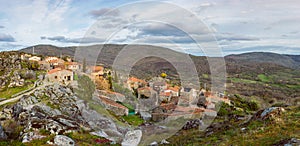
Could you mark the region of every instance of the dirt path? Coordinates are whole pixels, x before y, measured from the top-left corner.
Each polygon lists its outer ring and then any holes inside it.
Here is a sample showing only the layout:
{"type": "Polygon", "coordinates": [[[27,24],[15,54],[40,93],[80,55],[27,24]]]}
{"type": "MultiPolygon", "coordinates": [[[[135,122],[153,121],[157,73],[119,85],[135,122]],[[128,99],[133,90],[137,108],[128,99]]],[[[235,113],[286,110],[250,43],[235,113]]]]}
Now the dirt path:
{"type": "Polygon", "coordinates": [[[39,89],[41,89],[45,87],[46,86],[53,84],[54,83],[50,83],[46,82],[48,83],[43,83],[43,85],[39,86],[38,87],[38,82],[40,81],[36,81],[34,87],[36,87],[31,90],[27,92],[20,95],[17,95],[16,97],[2,101],[0,102],[0,106],[11,102],[15,102],[19,100],[25,95],[29,95],[35,91],[39,89]]]}

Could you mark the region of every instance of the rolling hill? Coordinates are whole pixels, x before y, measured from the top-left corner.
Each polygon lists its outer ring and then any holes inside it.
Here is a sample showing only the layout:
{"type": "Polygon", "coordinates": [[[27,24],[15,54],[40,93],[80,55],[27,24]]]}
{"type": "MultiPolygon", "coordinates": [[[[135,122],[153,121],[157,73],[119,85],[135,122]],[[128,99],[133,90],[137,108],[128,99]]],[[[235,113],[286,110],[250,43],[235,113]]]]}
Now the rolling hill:
{"type": "MultiPolygon", "coordinates": [[[[256,74],[272,72],[280,70],[289,69],[300,69],[300,55],[284,55],[272,53],[256,52],[252,53],[248,53],[236,55],[231,55],[225,56],[225,59],[227,71],[228,74],[236,74],[243,73],[247,72],[256,74]]],[[[160,58],[154,57],[147,57],[137,62],[133,69],[140,73],[141,72],[145,72],[145,74],[149,74],[151,76],[160,72],[164,71],[168,72],[176,77],[176,72],[174,67],[169,63],[165,60],[160,58]]],[[[103,64],[107,67],[111,67],[116,57],[125,45],[106,44],[106,45],[81,46],[80,49],[98,49],[103,46],[103,48],[98,58],[97,63],[103,64]]],[[[49,45],[34,45],[36,55],[37,54],[45,55],[47,56],[51,55],[58,56],[62,55],[65,56],[74,56],[77,47],[60,47],[49,45]]],[[[206,56],[196,56],[190,55],[196,66],[196,67],[200,77],[203,74],[209,74],[209,65],[206,56]]],[[[129,45],[125,47],[146,47],[150,49],[155,48],[168,49],[160,47],[144,45],[129,45]]],[[[32,53],[32,47],[28,47],[20,50],[21,52],[32,53]]]]}

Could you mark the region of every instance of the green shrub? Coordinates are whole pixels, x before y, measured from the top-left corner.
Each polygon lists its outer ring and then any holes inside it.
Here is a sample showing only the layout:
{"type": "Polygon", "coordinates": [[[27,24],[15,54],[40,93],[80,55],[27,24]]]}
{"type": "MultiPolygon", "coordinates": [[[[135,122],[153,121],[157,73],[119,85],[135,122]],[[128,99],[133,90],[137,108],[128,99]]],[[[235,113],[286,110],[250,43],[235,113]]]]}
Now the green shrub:
{"type": "Polygon", "coordinates": [[[224,116],[229,115],[229,114],[231,110],[231,109],[228,104],[222,102],[220,106],[220,108],[218,112],[218,116],[224,116]]]}
{"type": "Polygon", "coordinates": [[[45,135],[50,135],[51,134],[50,131],[49,131],[45,129],[40,129],[39,132],[40,134],[45,135]]]}

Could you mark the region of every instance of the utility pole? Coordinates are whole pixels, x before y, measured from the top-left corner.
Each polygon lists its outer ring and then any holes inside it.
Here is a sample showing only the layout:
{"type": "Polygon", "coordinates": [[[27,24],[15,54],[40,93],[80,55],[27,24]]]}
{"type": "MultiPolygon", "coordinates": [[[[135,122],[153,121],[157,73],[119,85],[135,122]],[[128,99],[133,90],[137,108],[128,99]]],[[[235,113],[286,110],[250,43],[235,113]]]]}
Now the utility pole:
{"type": "Polygon", "coordinates": [[[35,47],[33,46],[32,50],[33,50],[32,54],[35,54],[35,47]]]}

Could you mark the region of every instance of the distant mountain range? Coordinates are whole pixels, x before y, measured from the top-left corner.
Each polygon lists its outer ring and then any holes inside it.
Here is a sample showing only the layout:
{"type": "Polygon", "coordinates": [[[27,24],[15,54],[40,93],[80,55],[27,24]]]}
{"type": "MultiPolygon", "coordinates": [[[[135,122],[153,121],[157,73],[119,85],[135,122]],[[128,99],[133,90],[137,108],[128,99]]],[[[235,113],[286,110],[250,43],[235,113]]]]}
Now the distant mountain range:
{"type": "Polygon", "coordinates": [[[273,53],[265,52],[253,52],[251,53],[247,53],[236,55],[230,55],[226,56],[226,59],[232,59],[237,60],[243,62],[250,62],[267,63],[271,63],[279,65],[286,67],[295,69],[299,69],[300,67],[300,55],[285,55],[273,53]]]}
{"type": "MultiPolygon", "coordinates": [[[[224,57],[225,59],[227,72],[229,75],[243,73],[252,73],[256,74],[272,72],[280,70],[291,69],[300,69],[300,55],[285,55],[273,53],[261,52],[253,52],[251,53],[247,53],[236,55],[229,55],[224,57]]],[[[133,74],[139,77],[149,77],[158,74],[163,71],[168,73],[172,76],[177,76],[176,70],[171,64],[164,60],[156,57],[149,57],[141,60],[137,62],[133,69],[132,74],[133,74]]],[[[60,47],[49,45],[35,45],[34,53],[49,56],[59,56],[61,55],[66,56],[74,56],[77,47],[60,47]]],[[[125,45],[105,44],[98,58],[97,63],[103,64],[107,67],[111,67],[115,58],[125,45]]],[[[209,65],[206,56],[198,56],[190,55],[196,66],[198,72],[200,76],[204,74],[209,74],[209,65]]],[[[151,49],[151,47],[156,48],[161,48],[161,47],[145,45],[128,45],[125,47],[146,47],[151,49]]],[[[80,49],[89,49],[93,48],[96,49],[101,47],[104,45],[94,45],[90,46],[81,46],[80,49]]],[[[20,50],[21,52],[32,53],[33,51],[33,47],[29,47],[20,50]]],[[[161,49],[167,49],[166,47],[161,49]]]]}

